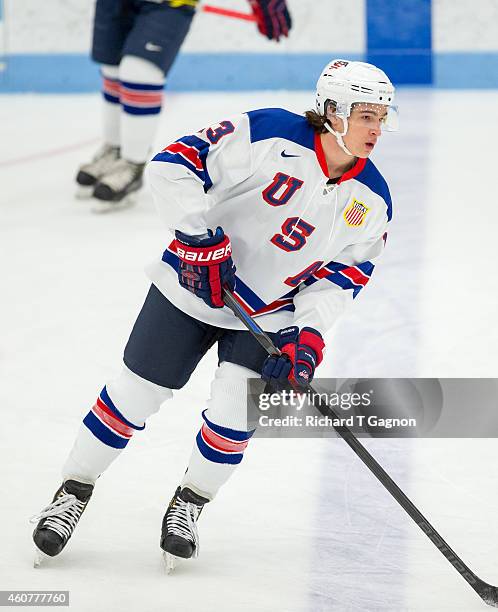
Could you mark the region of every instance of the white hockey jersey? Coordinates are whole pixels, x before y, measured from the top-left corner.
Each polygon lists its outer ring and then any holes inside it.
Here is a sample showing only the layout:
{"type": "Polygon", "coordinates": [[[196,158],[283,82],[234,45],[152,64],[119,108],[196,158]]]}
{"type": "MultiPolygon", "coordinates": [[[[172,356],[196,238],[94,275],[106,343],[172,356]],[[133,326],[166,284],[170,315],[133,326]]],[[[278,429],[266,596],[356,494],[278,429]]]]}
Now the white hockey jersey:
{"type": "Polygon", "coordinates": [[[392,214],[391,199],[386,182],[371,161],[362,159],[335,184],[330,184],[320,138],[303,117],[282,109],[271,108],[248,112],[179,139],[154,157],[147,167],[147,174],[157,208],[168,229],[163,257],[148,267],[149,278],[173,304],[188,314],[204,322],[223,328],[245,329],[228,308],[213,309],[178,284],[177,273],[178,259],[172,246],[175,228],[189,234],[201,234],[220,225],[232,241],[232,256],[236,269],[236,297],[267,331],[274,331],[292,324],[317,328],[323,335],[368,282],[384,246],[387,226],[392,214]]]}

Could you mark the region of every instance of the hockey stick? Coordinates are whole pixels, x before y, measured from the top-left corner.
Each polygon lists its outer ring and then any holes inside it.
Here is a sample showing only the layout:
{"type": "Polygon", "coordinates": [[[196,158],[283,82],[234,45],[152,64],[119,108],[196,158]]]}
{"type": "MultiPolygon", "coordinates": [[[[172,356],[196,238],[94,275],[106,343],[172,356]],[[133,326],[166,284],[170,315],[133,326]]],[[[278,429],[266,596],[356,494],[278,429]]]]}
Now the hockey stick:
{"type": "MultiPolygon", "coordinates": [[[[498,588],[487,583],[477,576],[450,547],[437,531],[411,501],[370,453],[359,441],[347,426],[334,426],[336,431],[369,469],[443,555],[484,601],[488,605],[498,607],[498,588]]],[[[231,292],[224,288],[224,302],[269,354],[279,354],[271,339],[242,307],[231,292]]],[[[312,400],[314,405],[322,415],[334,419],[340,419],[335,411],[318,395],[318,402],[312,386],[307,384],[306,391],[311,393],[312,400]]]]}
{"type": "Polygon", "coordinates": [[[245,13],[238,11],[210,5],[202,5],[200,9],[204,12],[215,14],[231,18],[255,22],[256,21],[255,16],[252,14],[245,13]]]}

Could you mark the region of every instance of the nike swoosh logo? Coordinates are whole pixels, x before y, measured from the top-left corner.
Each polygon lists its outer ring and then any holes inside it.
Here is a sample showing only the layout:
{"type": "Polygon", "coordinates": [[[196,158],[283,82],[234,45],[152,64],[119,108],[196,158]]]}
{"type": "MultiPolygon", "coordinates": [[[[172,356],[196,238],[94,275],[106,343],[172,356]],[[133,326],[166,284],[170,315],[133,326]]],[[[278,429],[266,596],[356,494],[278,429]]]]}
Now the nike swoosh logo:
{"type": "Polygon", "coordinates": [[[162,49],[162,47],[151,42],[147,42],[145,45],[145,49],[152,52],[160,52],[162,49]]]}
{"type": "Polygon", "coordinates": [[[285,153],[285,151],[284,149],[281,153],[281,156],[285,158],[300,157],[300,155],[296,155],[288,154],[285,153]]]}

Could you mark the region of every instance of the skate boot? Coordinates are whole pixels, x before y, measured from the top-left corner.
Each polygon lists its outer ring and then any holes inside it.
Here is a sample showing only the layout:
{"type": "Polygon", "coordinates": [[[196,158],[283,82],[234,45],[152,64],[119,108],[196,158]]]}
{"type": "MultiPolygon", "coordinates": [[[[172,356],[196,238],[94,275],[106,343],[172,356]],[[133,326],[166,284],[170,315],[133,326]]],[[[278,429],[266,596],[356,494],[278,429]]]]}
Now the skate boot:
{"type": "Polygon", "coordinates": [[[109,170],[100,179],[96,185],[93,192],[93,198],[97,200],[94,212],[105,212],[131,205],[133,201],[130,197],[131,194],[141,188],[143,182],[142,177],[145,164],[143,163],[137,164],[121,158],[115,162],[109,170]]]}
{"type": "Polygon", "coordinates": [[[66,480],[57,491],[54,497],[53,502],[36,515],[30,518],[31,523],[39,521],[33,533],[33,539],[37,549],[37,554],[34,565],[38,567],[45,556],[53,557],[59,554],[66,545],[90,499],[94,486],[90,484],[80,482],[76,480],[66,480]]]}
{"type": "Polygon", "coordinates": [[[178,487],[170,503],[163,519],[160,546],[164,551],[163,555],[168,573],[175,568],[178,558],[185,559],[198,556],[199,550],[199,541],[196,522],[204,506],[209,500],[195,493],[187,487],[183,488],[178,487]]]}
{"type": "Polygon", "coordinates": [[[104,144],[95,155],[91,162],[82,165],[79,169],[76,179],[78,186],[77,197],[81,199],[91,197],[93,190],[98,181],[111,167],[119,157],[119,147],[104,144]]]}

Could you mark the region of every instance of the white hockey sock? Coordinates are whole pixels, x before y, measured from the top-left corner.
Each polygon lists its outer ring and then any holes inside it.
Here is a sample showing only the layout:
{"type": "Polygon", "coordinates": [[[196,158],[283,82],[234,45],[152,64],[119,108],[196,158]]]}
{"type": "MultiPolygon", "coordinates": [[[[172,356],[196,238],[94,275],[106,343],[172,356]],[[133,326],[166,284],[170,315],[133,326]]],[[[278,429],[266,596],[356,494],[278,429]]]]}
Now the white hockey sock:
{"type": "Polygon", "coordinates": [[[151,62],[135,56],[126,55],[122,60],[119,67],[121,112],[121,158],[137,163],[144,163],[150,159],[154,137],[158,126],[162,102],[165,77],[163,72],[151,62]]]}
{"type": "Polygon", "coordinates": [[[121,114],[120,95],[119,66],[101,65],[102,85],[102,92],[103,98],[102,107],[103,138],[105,143],[116,147],[120,147],[120,118],[121,114]]]}
{"type": "Polygon", "coordinates": [[[195,492],[209,499],[213,499],[221,486],[227,481],[241,461],[253,431],[248,431],[247,422],[247,378],[256,377],[256,373],[246,368],[224,361],[217,370],[211,388],[211,397],[208,403],[208,408],[203,413],[204,422],[197,436],[186,473],[181,484],[190,488],[195,492]]]}
{"type": "Polygon", "coordinates": [[[135,431],[144,429],[146,419],[159,410],[162,403],[173,396],[171,390],[154,384],[139,377],[124,366],[119,376],[105,386],[91,410],[84,418],[76,439],[62,470],[64,480],[71,478],[93,483],[119,455],[126,446],[135,431]]]}

